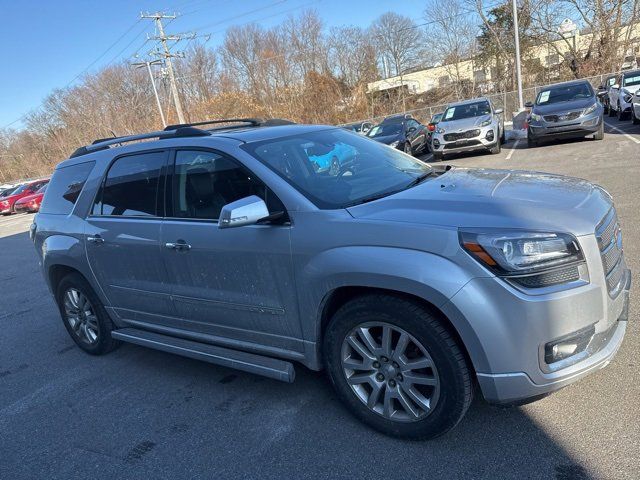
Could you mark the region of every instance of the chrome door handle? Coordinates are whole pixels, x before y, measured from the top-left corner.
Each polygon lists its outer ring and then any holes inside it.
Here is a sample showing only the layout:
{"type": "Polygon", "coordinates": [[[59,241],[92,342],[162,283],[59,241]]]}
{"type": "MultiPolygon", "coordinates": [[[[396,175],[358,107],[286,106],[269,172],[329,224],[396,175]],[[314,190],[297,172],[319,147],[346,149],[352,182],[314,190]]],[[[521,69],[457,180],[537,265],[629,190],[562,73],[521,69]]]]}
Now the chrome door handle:
{"type": "Polygon", "coordinates": [[[104,239],[99,235],[95,235],[97,236],[91,236],[87,237],[86,241],[96,244],[100,244],[104,243],[104,239]]]}
{"type": "Polygon", "coordinates": [[[165,247],[169,249],[171,249],[179,251],[183,251],[190,250],[192,246],[184,242],[178,242],[172,243],[174,242],[171,242],[165,243],[165,247]]]}

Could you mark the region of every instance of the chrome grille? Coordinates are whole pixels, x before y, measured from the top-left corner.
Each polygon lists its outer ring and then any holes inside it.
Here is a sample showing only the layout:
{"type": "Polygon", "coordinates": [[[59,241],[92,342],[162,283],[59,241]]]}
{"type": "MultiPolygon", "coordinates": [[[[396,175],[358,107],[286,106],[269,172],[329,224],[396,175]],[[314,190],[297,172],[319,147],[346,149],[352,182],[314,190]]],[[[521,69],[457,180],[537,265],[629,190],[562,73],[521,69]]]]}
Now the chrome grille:
{"type": "Polygon", "coordinates": [[[544,120],[548,122],[561,122],[574,120],[580,117],[583,111],[574,111],[572,112],[567,112],[563,114],[552,115],[548,115],[544,116],[544,120]]]}
{"type": "Polygon", "coordinates": [[[608,290],[611,295],[617,294],[624,275],[624,269],[622,240],[621,231],[615,210],[613,207],[596,228],[596,237],[601,254],[602,262],[608,290]]]}

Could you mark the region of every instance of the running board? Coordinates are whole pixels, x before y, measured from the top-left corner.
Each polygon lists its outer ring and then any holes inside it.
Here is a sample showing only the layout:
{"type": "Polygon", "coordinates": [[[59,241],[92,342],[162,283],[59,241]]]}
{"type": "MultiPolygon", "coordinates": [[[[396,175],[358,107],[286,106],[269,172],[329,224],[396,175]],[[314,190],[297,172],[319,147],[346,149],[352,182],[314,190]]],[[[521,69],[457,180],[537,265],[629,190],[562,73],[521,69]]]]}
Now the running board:
{"type": "Polygon", "coordinates": [[[290,383],[295,380],[295,372],[293,364],[289,362],[268,357],[179,338],[169,336],[143,330],[131,328],[112,330],[111,335],[115,339],[211,363],[255,374],[290,383]]]}

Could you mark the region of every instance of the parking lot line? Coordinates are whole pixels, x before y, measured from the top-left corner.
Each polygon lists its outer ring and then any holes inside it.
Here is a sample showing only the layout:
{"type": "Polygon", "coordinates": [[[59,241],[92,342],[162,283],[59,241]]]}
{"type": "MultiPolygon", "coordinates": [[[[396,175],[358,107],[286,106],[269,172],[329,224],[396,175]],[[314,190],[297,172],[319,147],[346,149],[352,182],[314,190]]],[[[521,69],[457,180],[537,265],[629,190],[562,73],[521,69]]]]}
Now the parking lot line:
{"type": "Polygon", "coordinates": [[[507,155],[506,160],[510,160],[520,141],[520,139],[516,139],[511,149],[507,155]]]}
{"type": "Polygon", "coordinates": [[[640,144],[640,140],[629,134],[625,132],[619,128],[614,126],[610,124],[605,121],[605,125],[617,132],[623,135],[637,144],[640,144]]]}

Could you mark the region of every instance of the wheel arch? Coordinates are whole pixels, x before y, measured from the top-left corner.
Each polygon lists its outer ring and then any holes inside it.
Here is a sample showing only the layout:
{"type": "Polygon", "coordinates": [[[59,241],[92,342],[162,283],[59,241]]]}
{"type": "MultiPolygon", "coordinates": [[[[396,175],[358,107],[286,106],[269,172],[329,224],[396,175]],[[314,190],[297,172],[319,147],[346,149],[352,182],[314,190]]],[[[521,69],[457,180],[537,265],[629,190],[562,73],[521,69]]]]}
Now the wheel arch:
{"type": "Polygon", "coordinates": [[[324,368],[324,361],[322,357],[322,344],[326,330],[333,316],[341,306],[358,297],[371,294],[385,295],[410,301],[421,306],[436,316],[459,345],[465,357],[468,367],[473,373],[475,379],[476,364],[471,357],[467,342],[463,338],[459,330],[441,308],[421,296],[404,291],[378,287],[362,286],[353,285],[338,287],[327,294],[323,300],[320,310],[318,322],[319,328],[316,345],[319,368],[324,368]]]}

